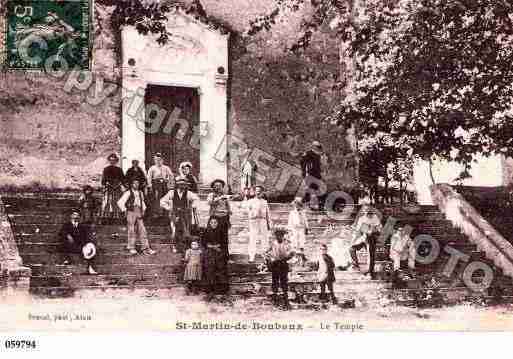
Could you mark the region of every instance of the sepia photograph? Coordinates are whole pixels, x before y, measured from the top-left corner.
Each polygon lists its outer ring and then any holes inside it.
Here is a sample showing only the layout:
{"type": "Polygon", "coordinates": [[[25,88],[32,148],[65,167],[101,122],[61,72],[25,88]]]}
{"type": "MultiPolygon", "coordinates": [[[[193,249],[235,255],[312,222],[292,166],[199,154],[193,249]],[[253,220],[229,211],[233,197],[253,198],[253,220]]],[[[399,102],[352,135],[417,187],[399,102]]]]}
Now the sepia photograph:
{"type": "MultiPolygon", "coordinates": [[[[142,331],[231,333],[280,333],[459,332],[509,332],[513,324],[513,1],[497,0],[0,0],[0,333],[21,331],[54,332],[142,331]]],[[[23,337],[5,337],[0,349],[36,349],[38,342],[23,337]]]]}

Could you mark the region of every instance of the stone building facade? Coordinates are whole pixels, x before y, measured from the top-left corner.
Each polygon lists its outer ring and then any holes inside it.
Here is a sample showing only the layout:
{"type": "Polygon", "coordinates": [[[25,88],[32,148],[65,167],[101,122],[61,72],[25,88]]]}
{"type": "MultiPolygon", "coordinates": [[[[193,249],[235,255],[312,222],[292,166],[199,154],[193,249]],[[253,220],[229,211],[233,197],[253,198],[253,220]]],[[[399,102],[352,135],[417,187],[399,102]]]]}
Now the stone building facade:
{"type": "MultiPolygon", "coordinates": [[[[144,127],[149,108],[139,112],[137,121],[130,121],[126,115],[128,110],[127,93],[149,85],[192,89],[191,102],[197,98],[199,115],[192,115],[191,129],[196,127],[200,136],[197,173],[205,184],[217,177],[226,178],[234,189],[238,189],[239,169],[246,154],[260,164],[258,182],[270,188],[293,192],[298,183],[299,157],[313,139],[324,143],[330,164],[324,176],[333,188],[347,188],[356,184],[354,146],[350,133],[322,122],[331,112],[339,99],[339,91],[334,87],[338,74],[338,55],[336,50],[331,53],[313,52],[307,61],[292,55],[268,56],[259,44],[241,48],[233,38],[178,11],[169,16],[168,26],[176,35],[167,45],[161,46],[127,28],[119,35],[110,28],[109,19],[111,8],[95,4],[94,16],[93,70],[84,78],[75,74],[59,77],[44,73],[0,72],[0,184],[3,188],[16,187],[61,189],[78,188],[85,184],[99,185],[101,170],[106,164],[106,156],[113,152],[121,155],[123,167],[127,167],[131,159],[137,158],[145,165],[149,164],[148,153],[140,127],[144,127]],[[285,172],[292,173],[283,184],[285,172]]],[[[180,160],[193,159],[195,151],[179,155],[180,149],[175,149],[174,172],[180,160]]],[[[143,100],[147,93],[138,93],[143,100]]]]}

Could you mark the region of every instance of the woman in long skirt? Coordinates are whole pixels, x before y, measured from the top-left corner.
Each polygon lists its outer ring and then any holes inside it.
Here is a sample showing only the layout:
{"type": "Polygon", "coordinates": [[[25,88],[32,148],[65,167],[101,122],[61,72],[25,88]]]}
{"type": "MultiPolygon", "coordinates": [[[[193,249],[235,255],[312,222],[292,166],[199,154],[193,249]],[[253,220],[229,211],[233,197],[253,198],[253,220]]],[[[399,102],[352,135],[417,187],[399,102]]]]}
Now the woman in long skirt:
{"type": "Polygon", "coordinates": [[[209,300],[216,294],[223,294],[227,292],[228,288],[228,270],[227,265],[228,261],[221,247],[222,243],[222,234],[216,218],[210,218],[205,232],[203,238],[203,243],[206,247],[203,257],[202,255],[203,269],[203,277],[207,294],[207,300],[209,300]]]}
{"type": "Polygon", "coordinates": [[[124,175],[122,169],[117,166],[119,159],[116,154],[111,154],[108,158],[110,165],[104,168],[101,182],[103,187],[103,198],[101,210],[101,217],[104,222],[115,219],[116,220],[122,218],[122,214],[117,204],[124,191],[123,185],[124,181],[124,175]]]}

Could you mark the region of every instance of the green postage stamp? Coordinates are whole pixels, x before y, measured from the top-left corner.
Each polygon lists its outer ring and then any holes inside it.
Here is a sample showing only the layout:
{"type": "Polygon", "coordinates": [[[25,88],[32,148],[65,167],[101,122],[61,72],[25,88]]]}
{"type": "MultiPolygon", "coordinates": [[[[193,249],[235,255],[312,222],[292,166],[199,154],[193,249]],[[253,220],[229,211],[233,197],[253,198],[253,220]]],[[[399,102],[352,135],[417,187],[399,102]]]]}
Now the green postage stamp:
{"type": "Polygon", "coordinates": [[[90,0],[58,0],[54,1],[42,0],[7,0],[7,4],[5,16],[5,24],[6,28],[4,66],[7,69],[40,70],[52,70],[66,68],[78,68],[82,70],[90,69],[91,58],[90,37],[90,0]]]}

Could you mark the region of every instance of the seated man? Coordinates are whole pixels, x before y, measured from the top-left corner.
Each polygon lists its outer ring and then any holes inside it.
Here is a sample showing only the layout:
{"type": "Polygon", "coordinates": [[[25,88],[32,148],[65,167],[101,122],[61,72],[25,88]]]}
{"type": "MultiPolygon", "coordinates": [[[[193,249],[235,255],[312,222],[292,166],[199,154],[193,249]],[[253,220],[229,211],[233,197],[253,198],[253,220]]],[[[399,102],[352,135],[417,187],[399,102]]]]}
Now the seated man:
{"type": "Polygon", "coordinates": [[[88,269],[88,273],[95,276],[97,273],[93,267],[93,263],[96,252],[96,248],[91,239],[89,228],[87,225],[80,223],[80,212],[77,210],[73,210],[70,217],[70,222],[64,223],[59,233],[59,237],[62,243],[61,246],[61,250],[64,254],[65,258],[63,264],[66,265],[72,264],[71,259],[71,254],[80,254],[86,261],[88,269]]]}
{"type": "Polygon", "coordinates": [[[368,252],[368,272],[365,273],[370,275],[371,279],[375,279],[374,269],[377,237],[382,229],[382,225],[380,219],[371,207],[365,207],[361,209],[364,214],[359,217],[354,225],[355,233],[350,250],[352,265],[353,269],[359,269],[359,265],[357,257],[357,249],[366,248],[368,252]]]}

